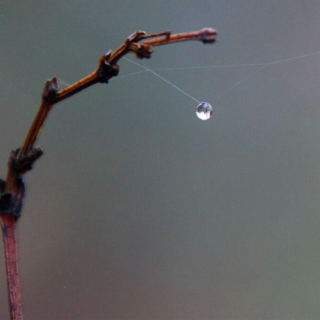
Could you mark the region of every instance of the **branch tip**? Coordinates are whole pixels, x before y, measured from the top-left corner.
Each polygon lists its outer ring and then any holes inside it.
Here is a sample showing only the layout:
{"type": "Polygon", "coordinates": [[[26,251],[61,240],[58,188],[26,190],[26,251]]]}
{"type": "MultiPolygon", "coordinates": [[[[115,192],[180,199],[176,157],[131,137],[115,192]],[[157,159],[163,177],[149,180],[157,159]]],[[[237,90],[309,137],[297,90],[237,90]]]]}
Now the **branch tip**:
{"type": "Polygon", "coordinates": [[[212,28],[204,28],[200,30],[199,33],[200,40],[204,43],[214,43],[216,41],[217,35],[217,30],[216,30],[212,28]]]}

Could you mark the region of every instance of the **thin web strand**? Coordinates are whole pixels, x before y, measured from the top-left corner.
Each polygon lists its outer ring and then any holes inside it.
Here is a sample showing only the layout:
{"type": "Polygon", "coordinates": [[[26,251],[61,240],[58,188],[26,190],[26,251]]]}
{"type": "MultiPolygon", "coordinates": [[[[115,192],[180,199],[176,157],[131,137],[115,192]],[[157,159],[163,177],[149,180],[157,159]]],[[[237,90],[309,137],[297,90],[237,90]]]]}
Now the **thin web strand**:
{"type": "Polygon", "coordinates": [[[182,70],[199,69],[220,68],[228,68],[245,67],[266,66],[287,62],[299,59],[307,58],[308,57],[320,55],[320,51],[312,53],[283,59],[274,61],[258,63],[238,64],[213,65],[202,66],[184,67],[163,68],[147,69],[146,70],[132,73],[123,75],[116,78],[122,78],[135,75],[140,73],[144,73],[150,71],[173,71],[182,70]]]}
{"type": "Polygon", "coordinates": [[[268,66],[281,63],[309,57],[313,56],[320,55],[320,51],[312,53],[284,59],[268,62],[261,63],[243,64],[218,65],[212,66],[193,67],[175,68],[165,68],[149,69],[125,57],[123,58],[126,60],[144,69],[144,71],[128,74],[121,77],[129,76],[145,72],[150,72],[164,81],[170,85],[190,98],[200,104],[200,101],[196,99],[192,96],[161,76],[153,70],[176,70],[197,69],[214,68],[237,67],[249,67],[260,66],[262,67],[250,74],[246,77],[229,88],[221,94],[214,99],[214,101],[219,99],[227,93],[240,85],[245,82],[252,77],[268,66]]]}
{"type": "Polygon", "coordinates": [[[59,87],[63,86],[68,87],[71,85],[67,83],[66,82],[59,78],[56,78],[58,82],[59,87]]]}
{"type": "Polygon", "coordinates": [[[116,78],[113,79],[118,79],[127,77],[135,75],[142,73],[145,73],[149,71],[150,70],[144,70],[140,71],[127,74],[121,76],[117,76],[116,78]]]}
{"type": "Polygon", "coordinates": [[[124,58],[124,59],[152,73],[156,76],[163,80],[163,81],[167,83],[176,89],[190,98],[200,104],[200,101],[196,99],[192,96],[175,85],[158,74],[152,70],[145,67],[125,57],[124,58]]]}
{"type": "Polygon", "coordinates": [[[215,98],[212,100],[215,101],[219,99],[227,93],[235,88],[239,86],[243,83],[247,81],[248,79],[252,77],[258,73],[263,69],[267,67],[269,65],[265,65],[263,66],[257,70],[251,73],[246,77],[232,86],[215,98]]]}
{"type": "Polygon", "coordinates": [[[313,56],[320,55],[320,51],[312,53],[283,59],[274,61],[258,63],[238,64],[234,64],[216,65],[200,66],[188,67],[184,67],[164,68],[158,68],[152,69],[150,70],[157,71],[161,71],[180,70],[197,69],[218,68],[223,68],[244,67],[266,66],[282,63],[305,58],[313,56]]]}

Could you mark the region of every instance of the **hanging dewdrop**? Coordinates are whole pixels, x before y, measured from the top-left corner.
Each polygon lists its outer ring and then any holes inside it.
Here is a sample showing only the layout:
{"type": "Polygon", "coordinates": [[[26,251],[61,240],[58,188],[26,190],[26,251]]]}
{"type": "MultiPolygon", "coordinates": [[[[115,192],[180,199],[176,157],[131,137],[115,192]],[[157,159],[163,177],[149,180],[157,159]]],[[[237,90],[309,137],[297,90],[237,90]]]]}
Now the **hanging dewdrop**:
{"type": "Polygon", "coordinates": [[[206,102],[202,102],[197,106],[196,110],[196,114],[199,119],[204,120],[208,120],[212,116],[213,112],[212,106],[208,103],[206,102]]]}

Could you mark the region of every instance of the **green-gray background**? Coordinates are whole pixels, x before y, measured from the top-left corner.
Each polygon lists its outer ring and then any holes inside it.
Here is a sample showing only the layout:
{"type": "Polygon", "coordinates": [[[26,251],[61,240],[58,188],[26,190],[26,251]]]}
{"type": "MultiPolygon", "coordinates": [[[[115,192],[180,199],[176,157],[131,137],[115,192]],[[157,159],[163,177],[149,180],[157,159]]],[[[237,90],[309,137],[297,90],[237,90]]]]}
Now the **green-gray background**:
{"type": "MultiPolygon", "coordinates": [[[[38,143],[46,153],[26,177],[27,196],[18,229],[22,290],[25,319],[42,320],[95,319],[320,319],[320,197],[320,101],[319,78],[320,56],[314,56],[268,66],[214,102],[216,97],[261,67],[209,68],[158,72],[163,76],[199,100],[213,102],[214,114],[210,121],[199,121],[195,115],[196,103],[153,75],[145,73],[130,77],[114,79],[107,85],[97,85],[56,106],[51,114],[38,143]]],[[[213,27],[219,30],[219,42],[211,46],[195,42],[157,48],[151,60],[138,61],[149,68],[171,68],[268,62],[320,51],[320,1],[247,0],[133,1],[17,1],[1,0],[0,5],[0,77],[1,114],[0,170],[4,178],[9,151],[21,145],[39,105],[44,80],[55,76],[70,84],[96,69],[98,58],[109,49],[115,49],[135,30],[144,30],[150,33],[168,30],[181,32],[213,27]]],[[[8,319],[4,260],[1,248],[0,265],[0,319],[8,319]]],[[[121,75],[142,70],[126,61],[121,61],[121,75]]]]}

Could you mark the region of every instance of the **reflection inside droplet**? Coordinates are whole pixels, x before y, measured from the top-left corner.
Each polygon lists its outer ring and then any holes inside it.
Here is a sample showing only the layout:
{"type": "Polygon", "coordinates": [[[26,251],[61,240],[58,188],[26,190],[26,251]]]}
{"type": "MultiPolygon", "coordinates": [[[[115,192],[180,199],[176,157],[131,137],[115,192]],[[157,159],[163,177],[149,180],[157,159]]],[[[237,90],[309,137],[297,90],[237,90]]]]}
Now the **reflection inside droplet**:
{"type": "Polygon", "coordinates": [[[202,102],[197,106],[196,110],[196,114],[198,118],[202,120],[206,120],[210,119],[211,115],[213,114],[212,107],[209,103],[205,102],[202,102]]]}

